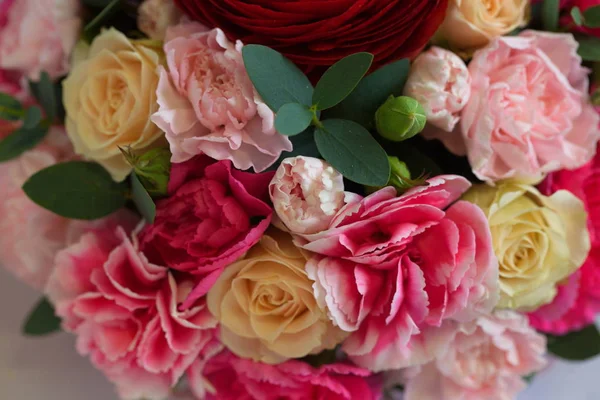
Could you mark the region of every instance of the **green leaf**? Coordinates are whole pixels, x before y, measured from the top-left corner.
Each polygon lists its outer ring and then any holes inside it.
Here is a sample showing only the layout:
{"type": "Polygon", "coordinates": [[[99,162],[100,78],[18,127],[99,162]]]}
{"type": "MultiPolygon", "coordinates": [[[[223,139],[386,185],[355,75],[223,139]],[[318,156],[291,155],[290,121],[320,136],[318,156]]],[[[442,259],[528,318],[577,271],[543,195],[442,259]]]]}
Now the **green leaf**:
{"type": "Polygon", "coordinates": [[[33,94],[40,104],[46,113],[47,118],[51,121],[53,121],[57,114],[58,108],[58,104],[60,100],[57,96],[57,92],[55,86],[47,72],[43,71],[40,75],[39,81],[35,82],[30,81],[30,87],[33,94]]]}
{"type": "Polygon", "coordinates": [[[580,42],[579,43],[578,54],[582,57],[584,61],[589,61],[600,62],[600,39],[595,37],[580,37],[576,39],[580,42]]]}
{"type": "Polygon", "coordinates": [[[542,9],[542,19],[544,30],[551,31],[555,31],[558,29],[559,15],[559,6],[560,0],[543,0],[542,9]]]}
{"type": "Polygon", "coordinates": [[[583,12],[583,20],[586,27],[592,28],[596,28],[600,27],[600,5],[596,5],[588,8],[583,12]]]}
{"type": "Polygon", "coordinates": [[[577,26],[582,26],[583,22],[583,17],[580,9],[578,8],[580,7],[573,7],[570,12],[570,14],[574,22],[577,26]]]}
{"type": "Polygon", "coordinates": [[[32,129],[36,127],[40,123],[42,119],[42,110],[36,106],[32,106],[26,110],[23,122],[23,128],[32,129]]]}
{"type": "Polygon", "coordinates": [[[390,175],[390,165],[385,151],[364,127],[350,120],[330,119],[322,122],[323,128],[316,128],[315,139],[318,150],[328,162],[348,179],[360,184],[371,186],[382,186],[387,183],[390,175]]]}
{"type": "Polygon", "coordinates": [[[119,147],[129,164],[133,167],[137,177],[151,197],[162,197],[168,194],[168,185],[170,176],[171,162],[171,152],[166,148],[155,148],[147,151],[141,155],[135,154],[129,147],[123,148],[119,147]]]}
{"type": "Polygon", "coordinates": [[[398,96],[402,94],[410,69],[410,61],[407,59],[402,59],[378,69],[364,78],[360,82],[353,92],[337,106],[324,112],[324,118],[335,118],[348,119],[358,123],[370,129],[374,126],[374,117],[377,110],[388,98],[391,95],[398,96]]]}
{"type": "Polygon", "coordinates": [[[19,100],[5,93],[0,93],[0,119],[10,121],[17,121],[21,119],[24,114],[24,110],[19,100]]]}
{"type": "Polygon", "coordinates": [[[548,335],[548,351],[558,357],[568,360],[585,360],[600,354],[600,333],[593,323],[580,331],[572,332],[563,336],[556,336],[548,335]]]}
{"type": "Polygon", "coordinates": [[[290,103],[299,103],[310,107],[313,93],[313,88],[310,82],[300,69],[281,54],[265,46],[259,45],[245,45],[242,50],[243,58],[247,72],[254,86],[266,104],[276,113],[283,105],[290,103]]]}
{"type": "Polygon", "coordinates": [[[373,60],[373,54],[362,52],[345,57],[333,65],[325,72],[316,85],[312,98],[312,104],[316,106],[317,110],[322,110],[331,108],[338,104],[348,96],[355,88],[369,69],[373,60]]]}
{"type": "Polygon", "coordinates": [[[25,182],[23,189],[30,199],[40,206],[66,218],[89,220],[97,219],[108,215],[119,209],[125,205],[127,184],[115,182],[107,171],[97,163],[82,161],[71,161],[51,166],[36,173],[25,182]]]}
{"type": "Polygon", "coordinates": [[[320,158],[321,156],[317,148],[314,138],[314,127],[309,127],[301,134],[289,137],[294,149],[290,152],[283,152],[279,158],[268,170],[276,170],[282,161],[287,158],[301,156],[320,158]]]}
{"type": "Polygon", "coordinates": [[[96,15],[96,17],[85,26],[83,32],[83,36],[90,41],[96,36],[102,27],[109,18],[122,8],[121,0],[112,0],[103,8],[101,12],[96,15]]]}
{"type": "Polygon", "coordinates": [[[0,162],[4,162],[19,156],[24,152],[33,148],[44,139],[48,131],[48,127],[47,124],[39,124],[41,125],[34,126],[30,128],[23,126],[13,132],[2,140],[0,142],[0,162]]]}
{"type": "Polygon", "coordinates": [[[38,336],[49,334],[60,330],[60,325],[61,321],[55,314],[54,308],[44,296],[35,306],[28,316],[22,328],[22,331],[25,335],[38,336]]]}
{"type": "Polygon", "coordinates": [[[288,136],[296,135],[304,131],[310,124],[314,114],[304,105],[297,103],[288,103],[281,107],[277,113],[275,123],[276,130],[281,134],[288,136]]]}
{"type": "Polygon", "coordinates": [[[131,179],[132,193],[132,197],[135,204],[137,208],[140,213],[148,223],[152,224],[154,221],[156,213],[156,206],[154,202],[135,172],[130,175],[131,179]]]}

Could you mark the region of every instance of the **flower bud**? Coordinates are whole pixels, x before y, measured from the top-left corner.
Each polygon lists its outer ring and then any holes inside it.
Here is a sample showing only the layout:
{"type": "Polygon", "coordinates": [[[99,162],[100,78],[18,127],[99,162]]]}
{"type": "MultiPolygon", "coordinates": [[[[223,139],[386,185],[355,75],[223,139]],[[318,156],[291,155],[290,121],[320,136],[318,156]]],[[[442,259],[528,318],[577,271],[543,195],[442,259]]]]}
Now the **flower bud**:
{"type": "Polygon", "coordinates": [[[419,102],[411,97],[403,96],[398,97],[390,96],[386,102],[377,110],[375,117],[377,129],[380,135],[388,140],[397,141],[402,141],[410,138],[422,131],[425,126],[426,120],[426,116],[425,111],[419,102]]]}
{"type": "Polygon", "coordinates": [[[168,187],[171,163],[170,162],[171,154],[169,150],[164,148],[156,148],[148,151],[141,155],[134,154],[130,149],[120,149],[127,160],[133,168],[140,181],[151,196],[156,197],[165,196],[168,191],[168,187]]]}

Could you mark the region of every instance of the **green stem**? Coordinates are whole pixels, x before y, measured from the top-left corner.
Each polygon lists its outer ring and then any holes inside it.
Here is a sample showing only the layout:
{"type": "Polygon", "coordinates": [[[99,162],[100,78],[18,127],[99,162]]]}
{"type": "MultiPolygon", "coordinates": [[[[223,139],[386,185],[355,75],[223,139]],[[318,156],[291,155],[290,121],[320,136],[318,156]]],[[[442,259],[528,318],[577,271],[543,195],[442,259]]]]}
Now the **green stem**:
{"type": "Polygon", "coordinates": [[[311,106],[310,110],[312,114],[312,120],[311,124],[315,126],[320,129],[323,129],[324,127],[322,123],[317,116],[317,111],[315,106],[311,106]]]}

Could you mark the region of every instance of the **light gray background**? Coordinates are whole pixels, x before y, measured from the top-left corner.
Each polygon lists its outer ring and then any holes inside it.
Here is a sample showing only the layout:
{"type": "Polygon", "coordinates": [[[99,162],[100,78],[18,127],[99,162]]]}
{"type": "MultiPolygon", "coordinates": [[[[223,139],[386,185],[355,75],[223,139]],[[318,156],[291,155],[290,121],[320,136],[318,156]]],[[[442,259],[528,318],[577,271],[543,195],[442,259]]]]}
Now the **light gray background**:
{"type": "MultiPolygon", "coordinates": [[[[68,334],[61,333],[42,338],[26,338],[19,335],[22,319],[38,299],[39,294],[17,281],[5,271],[0,268],[0,400],[118,400],[111,386],[100,373],[93,368],[86,359],[79,356],[74,349],[74,337],[68,334]]],[[[537,376],[531,386],[517,400],[600,400],[600,357],[583,363],[567,363],[560,361],[553,361],[551,367],[537,376]]]]}

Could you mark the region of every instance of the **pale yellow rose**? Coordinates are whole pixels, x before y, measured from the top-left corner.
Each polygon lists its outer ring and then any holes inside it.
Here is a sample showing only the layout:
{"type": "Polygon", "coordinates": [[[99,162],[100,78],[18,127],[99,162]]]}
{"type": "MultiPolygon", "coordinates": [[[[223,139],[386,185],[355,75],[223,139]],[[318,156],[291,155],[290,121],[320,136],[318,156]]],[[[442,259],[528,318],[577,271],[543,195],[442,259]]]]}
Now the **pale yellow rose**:
{"type": "Polygon", "coordinates": [[[514,182],[503,182],[494,187],[483,185],[476,185],[464,195],[464,199],[477,204],[487,215],[492,236],[494,250],[499,262],[499,268],[501,297],[497,307],[531,311],[553,300],[557,292],[556,285],[578,269],[586,259],[590,248],[590,242],[586,222],[587,216],[583,203],[569,191],[561,190],[548,197],[543,195],[531,186],[514,182]]]}
{"type": "Polygon", "coordinates": [[[290,235],[274,229],[267,232],[258,244],[253,247],[244,258],[227,267],[207,295],[207,301],[210,312],[221,322],[221,339],[224,345],[238,356],[272,364],[279,363],[291,358],[298,358],[332,348],[343,340],[345,335],[340,329],[333,326],[325,310],[319,307],[313,293],[313,282],[309,279],[305,270],[306,258],[293,243],[290,235]]]}
{"type": "Polygon", "coordinates": [[[519,27],[527,25],[529,0],[450,0],[446,17],[435,37],[448,43],[451,48],[457,50],[473,50],[485,46],[491,39],[508,33],[519,27]]]}
{"type": "Polygon", "coordinates": [[[163,136],[163,132],[150,121],[150,116],[158,110],[156,92],[159,76],[156,70],[162,59],[162,49],[150,46],[148,41],[131,40],[114,28],[104,31],[96,37],[88,49],[81,47],[74,58],[74,65],[70,73],[63,83],[64,103],[66,114],[66,129],[77,153],[104,166],[117,181],[123,180],[132,169],[118,148],[130,146],[134,152],[145,150],[163,136]]]}

